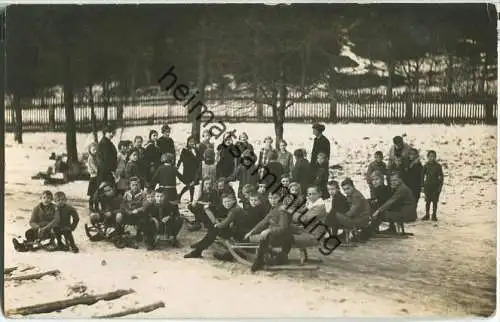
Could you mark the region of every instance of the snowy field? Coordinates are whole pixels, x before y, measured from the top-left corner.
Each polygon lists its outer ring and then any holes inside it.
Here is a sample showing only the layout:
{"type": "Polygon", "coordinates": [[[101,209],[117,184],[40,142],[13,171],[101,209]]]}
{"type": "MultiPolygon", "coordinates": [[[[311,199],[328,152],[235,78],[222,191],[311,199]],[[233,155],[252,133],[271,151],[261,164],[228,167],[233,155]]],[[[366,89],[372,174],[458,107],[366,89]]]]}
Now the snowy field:
{"type": "MultiPolygon", "coordinates": [[[[342,119],[356,118],[363,119],[375,118],[380,119],[405,118],[405,102],[395,102],[365,103],[361,104],[354,102],[338,102],[337,107],[337,118],[342,119]]],[[[470,119],[484,120],[484,106],[480,104],[449,104],[423,103],[415,102],[413,106],[413,117],[427,119],[435,118],[470,119]]],[[[187,108],[180,104],[145,105],[124,106],[123,120],[145,119],[159,117],[163,118],[170,117],[183,117],[187,115],[187,108]]],[[[207,107],[220,119],[225,117],[234,118],[257,117],[257,111],[254,102],[242,100],[240,101],[227,101],[222,104],[218,101],[210,101],[206,102],[207,107]]],[[[311,103],[299,102],[286,109],[285,118],[295,118],[302,117],[328,119],[330,114],[330,104],[325,102],[311,103]]],[[[33,108],[22,110],[23,123],[48,123],[49,117],[49,109],[33,108]]],[[[75,109],[75,116],[78,121],[91,120],[90,107],[77,107],[75,109]]],[[[55,122],[62,122],[66,120],[64,108],[57,106],[54,110],[55,122]]],[[[14,123],[13,109],[6,109],[4,112],[6,124],[14,123]]],[[[117,120],[117,108],[111,105],[108,110],[110,120],[117,120]]],[[[96,106],[95,111],[98,120],[104,118],[104,108],[96,106]]],[[[267,118],[272,117],[272,109],[268,106],[263,106],[263,116],[267,118]]],[[[495,105],[494,115],[497,116],[497,109],[495,105]]]]}
{"type": "MultiPolygon", "coordinates": [[[[135,306],[145,305],[162,300],[166,307],[147,314],[139,314],[132,317],[303,317],[361,316],[370,317],[399,316],[457,316],[490,315],[495,311],[496,283],[496,168],[497,129],[493,126],[391,125],[348,124],[344,125],[327,125],[325,133],[332,143],[332,163],[342,164],[345,171],[338,180],[351,176],[363,194],[369,195],[362,176],[375,150],[381,150],[387,154],[393,135],[407,134],[406,140],[421,150],[423,161],[427,150],[435,149],[445,172],[445,183],[438,211],[439,222],[418,222],[408,225],[407,230],[414,233],[415,237],[405,240],[377,239],[353,249],[339,248],[326,258],[318,273],[259,272],[254,274],[237,264],[216,262],[208,251],[203,260],[186,260],[181,257],[201,234],[181,231],[180,238],[183,248],[152,251],[127,249],[119,250],[106,243],[90,243],[85,236],[83,225],[88,220],[86,182],[75,182],[59,187],[65,191],[80,213],[81,223],[75,235],[81,253],[15,253],[10,239],[23,233],[27,226],[32,207],[38,202],[40,192],[48,188],[29,178],[52,163],[48,158],[51,152],[64,152],[65,137],[63,133],[27,133],[22,146],[13,143],[13,134],[6,135],[5,162],[5,266],[37,265],[37,269],[20,274],[59,268],[60,277],[45,277],[38,281],[5,282],[5,309],[69,298],[68,287],[79,282],[86,284],[88,294],[97,294],[115,290],[132,288],[137,292],[114,301],[100,302],[91,306],[80,305],[50,314],[42,314],[35,317],[85,317],[111,313],[135,306]]],[[[310,154],[313,140],[310,125],[285,124],[285,137],[290,150],[305,146],[310,154]]],[[[228,124],[228,128],[247,132],[253,145],[260,150],[264,136],[274,136],[273,124],[241,124],[228,124]]],[[[182,148],[190,130],[190,124],[172,124],[172,135],[178,150],[182,148]]],[[[148,126],[124,129],[123,139],[148,134],[148,126]]],[[[92,136],[80,133],[77,138],[79,153],[84,152],[92,136]]],[[[423,201],[419,205],[419,218],[423,215],[423,201]]],[[[180,211],[186,211],[184,202],[180,211]]]]}

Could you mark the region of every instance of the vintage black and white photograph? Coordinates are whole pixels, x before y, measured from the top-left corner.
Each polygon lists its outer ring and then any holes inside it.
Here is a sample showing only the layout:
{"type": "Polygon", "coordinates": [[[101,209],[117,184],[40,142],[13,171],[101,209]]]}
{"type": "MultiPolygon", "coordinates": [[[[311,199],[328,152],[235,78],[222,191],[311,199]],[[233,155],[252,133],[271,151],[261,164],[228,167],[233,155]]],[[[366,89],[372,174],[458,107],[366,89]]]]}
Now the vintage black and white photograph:
{"type": "Polygon", "coordinates": [[[9,5],[0,9],[4,143],[4,237],[3,314],[10,318],[189,318],[488,317],[495,314],[497,290],[497,26],[498,14],[495,5],[483,3],[367,4],[344,3],[300,4],[187,4],[9,5]]]}

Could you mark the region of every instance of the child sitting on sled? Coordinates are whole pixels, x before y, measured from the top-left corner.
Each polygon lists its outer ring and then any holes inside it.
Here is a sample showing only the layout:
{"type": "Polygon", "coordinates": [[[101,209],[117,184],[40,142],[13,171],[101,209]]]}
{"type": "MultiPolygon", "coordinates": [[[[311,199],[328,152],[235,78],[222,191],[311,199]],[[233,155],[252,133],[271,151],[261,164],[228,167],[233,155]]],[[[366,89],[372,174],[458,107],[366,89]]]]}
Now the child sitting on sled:
{"type": "Polygon", "coordinates": [[[72,232],[75,230],[78,225],[79,221],[79,216],[75,208],[67,203],[67,199],[65,193],[61,191],[57,191],[54,196],[54,199],[56,207],[56,212],[59,218],[59,223],[55,231],[58,244],[65,250],[70,250],[74,253],[78,253],[79,251],[78,247],[76,246],[72,232]],[[65,244],[63,247],[62,238],[64,236],[65,244]]]}
{"type": "Polygon", "coordinates": [[[42,248],[46,248],[49,250],[55,250],[62,245],[55,245],[56,228],[59,223],[59,215],[53,202],[53,194],[49,191],[43,191],[41,197],[41,202],[34,207],[29,223],[30,227],[25,233],[25,240],[21,242],[15,238],[12,240],[15,250],[19,252],[33,251],[42,248]]]}
{"type": "Polygon", "coordinates": [[[122,209],[123,199],[116,191],[112,183],[103,182],[99,187],[94,198],[96,206],[92,211],[91,209],[90,220],[93,225],[103,222],[109,226],[114,226],[117,228],[122,228],[122,224],[124,218],[122,209]]]}
{"type": "Polygon", "coordinates": [[[172,205],[169,201],[166,195],[168,190],[162,187],[155,189],[154,196],[154,202],[146,206],[145,213],[148,217],[140,229],[145,234],[145,242],[148,250],[153,250],[156,246],[158,234],[165,234],[171,238],[171,245],[174,247],[179,247],[177,236],[183,225],[183,221],[176,205],[172,205]]]}

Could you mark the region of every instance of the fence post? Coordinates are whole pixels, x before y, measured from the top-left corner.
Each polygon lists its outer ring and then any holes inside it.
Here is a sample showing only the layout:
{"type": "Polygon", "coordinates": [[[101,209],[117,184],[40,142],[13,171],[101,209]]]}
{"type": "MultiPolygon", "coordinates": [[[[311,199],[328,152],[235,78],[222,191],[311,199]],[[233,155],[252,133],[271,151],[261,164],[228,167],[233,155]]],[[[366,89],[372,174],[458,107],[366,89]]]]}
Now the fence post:
{"type": "Polygon", "coordinates": [[[490,100],[486,100],[484,104],[485,119],[485,123],[491,125],[495,124],[495,121],[493,115],[493,104],[490,100]]]}
{"type": "Polygon", "coordinates": [[[336,99],[332,97],[330,100],[330,106],[329,121],[334,123],[337,122],[337,101],[336,99]]]}

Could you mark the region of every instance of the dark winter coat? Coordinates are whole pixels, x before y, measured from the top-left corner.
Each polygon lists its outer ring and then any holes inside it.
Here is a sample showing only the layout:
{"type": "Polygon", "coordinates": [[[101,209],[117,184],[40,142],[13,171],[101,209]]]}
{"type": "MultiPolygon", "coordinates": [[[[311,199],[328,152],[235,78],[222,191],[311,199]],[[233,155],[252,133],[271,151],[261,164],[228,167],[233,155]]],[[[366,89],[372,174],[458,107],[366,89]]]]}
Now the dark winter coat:
{"type": "Polygon", "coordinates": [[[158,138],[157,142],[160,152],[160,156],[166,153],[172,153],[174,156],[174,161],[176,158],[176,154],[175,145],[173,139],[169,137],[162,136],[158,138]]]}
{"type": "Polygon", "coordinates": [[[298,159],[295,164],[292,170],[292,181],[297,183],[300,184],[303,193],[305,193],[311,181],[311,176],[312,176],[310,164],[309,164],[308,160],[304,159],[298,159]]]}
{"type": "Polygon", "coordinates": [[[150,176],[153,174],[156,169],[160,164],[161,156],[162,154],[160,149],[158,145],[152,144],[150,144],[146,146],[143,157],[143,161],[145,166],[147,170],[147,174],[150,176]]]}
{"type": "Polygon", "coordinates": [[[259,182],[258,171],[257,166],[253,165],[249,167],[245,166],[247,165],[240,164],[235,170],[231,176],[227,177],[227,182],[234,181],[239,181],[238,192],[238,196],[239,198],[243,197],[242,192],[243,187],[247,184],[255,185],[259,182]]]}
{"type": "Polygon", "coordinates": [[[317,157],[320,152],[323,152],[326,156],[328,160],[330,156],[330,142],[324,135],[320,135],[319,137],[314,138],[313,148],[311,154],[311,162],[310,160],[311,167],[315,168],[317,164],[317,157]]]}
{"type": "Polygon", "coordinates": [[[200,142],[198,146],[199,154],[202,159],[204,158],[204,154],[206,150],[210,149],[214,150],[214,144],[209,142],[209,143],[200,142]]]}
{"type": "Polygon", "coordinates": [[[329,198],[329,196],[327,188],[327,184],[329,175],[328,170],[328,163],[324,163],[320,165],[318,164],[316,165],[315,172],[313,180],[314,184],[315,185],[320,188],[321,197],[324,199],[329,198]]]}
{"type": "Polygon", "coordinates": [[[109,197],[104,195],[99,192],[101,191],[97,191],[95,199],[94,199],[98,209],[94,209],[94,211],[103,213],[106,212],[111,212],[112,214],[116,214],[122,212],[123,201],[122,197],[118,194],[113,195],[115,196],[109,197]]]}
{"type": "Polygon", "coordinates": [[[118,158],[118,153],[116,148],[110,139],[104,136],[98,144],[97,149],[97,154],[98,176],[103,180],[108,180],[112,177],[112,173],[117,170],[118,158]]]}
{"type": "Polygon", "coordinates": [[[217,178],[230,176],[234,172],[236,165],[236,161],[239,157],[238,152],[233,145],[226,146],[225,144],[220,144],[217,148],[217,152],[219,155],[219,159],[217,164],[216,171],[217,178]]]}
{"type": "Polygon", "coordinates": [[[166,187],[166,200],[169,201],[177,200],[176,180],[178,176],[178,172],[175,167],[167,164],[161,164],[158,168],[153,175],[151,182],[152,187],[154,187],[158,184],[161,186],[166,187]]]}
{"type": "Polygon", "coordinates": [[[403,180],[407,187],[414,192],[420,192],[422,188],[423,184],[423,167],[421,163],[417,162],[413,164],[405,171],[403,178],[403,180]]]}
{"type": "Polygon", "coordinates": [[[386,211],[401,214],[397,217],[401,217],[405,219],[404,222],[410,222],[415,221],[417,217],[416,206],[416,202],[414,198],[411,190],[402,182],[399,187],[393,190],[392,196],[379,208],[380,213],[386,211]]]}
{"type": "Polygon", "coordinates": [[[68,228],[73,231],[77,226],[79,222],[79,216],[76,209],[72,206],[67,204],[65,204],[61,206],[56,206],[56,211],[58,214],[59,218],[59,222],[58,227],[63,228],[68,228]]]}
{"type": "Polygon", "coordinates": [[[437,162],[429,163],[428,161],[423,168],[424,186],[424,190],[427,191],[440,190],[443,184],[443,178],[444,178],[442,166],[437,162]]]}
{"type": "Polygon", "coordinates": [[[186,185],[194,181],[195,181],[197,172],[199,170],[201,163],[201,159],[199,154],[199,150],[195,148],[195,149],[191,150],[191,149],[184,148],[181,152],[180,157],[177,164],[178,169],[182,163],[183,166],[182,181],[186,185]]]}
{"type": "Polygon", "coordinates": [[[58,211],[57,213],[54,204],[44,205],[40,203],[36,206],[35,206],[32,212],[29,224],[31,228],[37,229],[40,228],[53,228],[57,226],[60,220],[58,211]]]}
{"type": "Polygon", "coordinates": [[[271,161],[266,165],[264,167],[262,172],[261,170],[261,175],[259,178],[259,183],[265,183],[267,188],[267,192],[272,192],[276,190],[280,187],[281,183],[281,177],[284,172],[282,164],[277,161],[271,161]]]}

